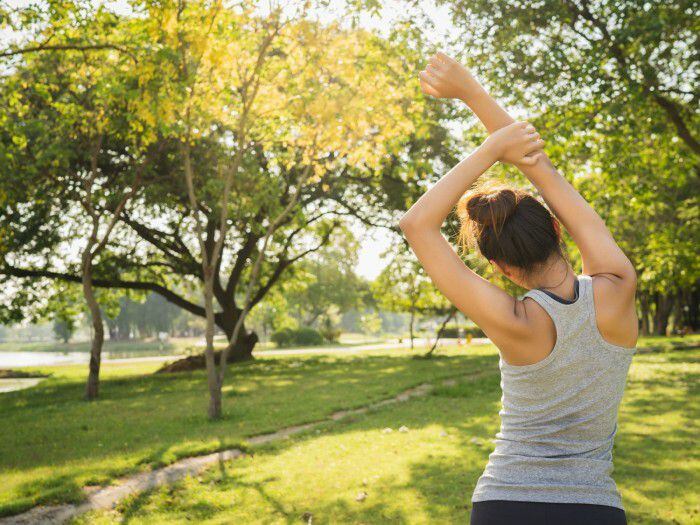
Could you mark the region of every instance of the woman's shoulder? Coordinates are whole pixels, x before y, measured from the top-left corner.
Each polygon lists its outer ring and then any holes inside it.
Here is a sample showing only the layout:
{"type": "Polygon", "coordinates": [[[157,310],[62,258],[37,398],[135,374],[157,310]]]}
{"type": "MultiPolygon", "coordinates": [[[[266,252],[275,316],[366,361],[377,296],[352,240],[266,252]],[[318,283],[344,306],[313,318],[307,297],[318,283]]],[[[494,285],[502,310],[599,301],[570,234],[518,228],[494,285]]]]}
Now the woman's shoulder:
{"type": "Polygon", "coordinates": [[[629,348],[634,347],[638,338],[638,320],[635,300],[636,280],[627,278],[623,278],[610,274],[602,273],[587,277],[591,280],[592,301],[596,326],[604,341],[615,346],[619,346],[629,348]]]}
{"type": "Polygon", "coordinates": [[[517,316],[522,319],[524,329],[515,337],[505,344],[499,345],[499,349],[503,359],[507,364],[517,366],[525,366],[534,364],[546,358],[551,352],[556,344],[557,334],[553,318],[544,307],[542,303],[533,298],[533,294],[528,293],[518,298],[515,307],[517,316]]]}

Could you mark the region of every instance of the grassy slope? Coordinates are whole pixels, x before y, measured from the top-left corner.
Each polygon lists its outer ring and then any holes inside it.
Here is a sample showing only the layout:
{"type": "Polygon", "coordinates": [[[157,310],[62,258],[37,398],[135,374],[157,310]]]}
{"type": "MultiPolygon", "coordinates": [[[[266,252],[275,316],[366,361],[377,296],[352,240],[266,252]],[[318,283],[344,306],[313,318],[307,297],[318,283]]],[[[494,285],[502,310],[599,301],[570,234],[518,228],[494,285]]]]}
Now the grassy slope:
{"type": "MultiPolygon", "coordinates": [[[[320,434],[314,431],[209,470],[204,475],[126,501],[115,511],[93,513],[76,521],[80,523],[181,523],[192,520],[211,523],[299,523],[313,515],[313,524],[334,523],[467,523],[470,494],[493,446],[489,440],[498,427],[497,414],[500,395],[497,376],[493,375],[439,389],[431,396],[372,413],[341,424],[325,425],[320,434]],[[409,427],[407,434],[395,431],[401,424],[409,427]],[[368,494],[363,502],[355,500],[362,491],[368,494]],[[381,431],[388,426],[395,430],[389,434],[381,431]]],[[[620,417],[620,429],[616,442],[614,475],[623,497],[631,524],[697,524],[700,502],[697,493],[700,465],[695,438],[698,434],[698,376],[700,372],[700,350],[640,355],[635,358],[620,417]]]]}
{"type": "MultiPolygon", "coordinates": [[[[0,512],[14,512],[40,502],[78,500],[81,485],[106,482],[123,473],[173,461],[178,457],[229,447],[252,435],[291,424],[322,418],[334,410],[359,405],[388,396],[421,382],[486,368],[495,372],[489,377],[440,390],[431,397],[388,408],[346,424],[329,426],[322,434],[296,439],[227,466],[228,474],[212,471],[202,480],[189,480],[173,491],[168,489],[138,498],[121,508],[126,515],[140,522],[175,521],[184,514],[224,522],[282,522],[298,520],[305,511],[315,514],[314,522],[358,522],[463,520],[469,495],[491,448],[488,440],[496,430],[499,394],[494,349],[484,348],[448,352],[451,356],[431,361],[407,359],[407,352],[375,353],[363,357],[275,358],[232,368],[227,391],[228,418],[215,424],[204,420],[205,390],[202,373],[163,377],[141,376],[157,368],[157,364],[110,364],[106,369],[102,400],[93,405],[80,401],[84,367],[54,367],[55,376],[35,389],[0,396],[0,414],[7,432],[0,443],[0,512]],[[371,494],[363,504],[353,500],[361,489],[371,494]],[[407,433],[395,432],[404,423],[412,429],[407,433]],[[382,434],[383,427],[394,427],[394,433],[382,434]]],[[[631,515],[651,523],[673,518],[684,524],[685,509],[697,508],[697,500],[676,487],[697,485],[697,456],[693,456],[690,440],[697,415],[697,391],[689,392],[697,375],[698,350],[637,355],[621,416],[621,432],[616,453],[616,477],[629,507],[631,515]]],[[[110,513],[91,516],[90,520],[111,520],[110,513]]]]}
{"type": "Polygon", "coordinates": [[[495,370],[492,349],[482,349],[429,361],[409,359],[407,350],[395,350],[393,355],[369,353],[364,356],[296,358],[290,356],[258,359],[254,362],[232,367],[225,389],[225,420],[217,422],[207,422],[205,415],[207,396],[204,372],[160,376],[145,375],[159,367],[157,363],[106,364],[100,400],[93,403],[82,401],[85,366],[66,366],[41,369],[55,374],[35,388],[0,395],[0,412],[4,429],[0,447],[0,514],[14,513],[40,503],[80,500],[83,485],[106,483],[127,472],[169,463],[179,458],[238,445],[248,436],[270,431],[293,424],[321,419],[338,409],[357,406],[388,397],[417,384],[487,366],[495,370]]]}

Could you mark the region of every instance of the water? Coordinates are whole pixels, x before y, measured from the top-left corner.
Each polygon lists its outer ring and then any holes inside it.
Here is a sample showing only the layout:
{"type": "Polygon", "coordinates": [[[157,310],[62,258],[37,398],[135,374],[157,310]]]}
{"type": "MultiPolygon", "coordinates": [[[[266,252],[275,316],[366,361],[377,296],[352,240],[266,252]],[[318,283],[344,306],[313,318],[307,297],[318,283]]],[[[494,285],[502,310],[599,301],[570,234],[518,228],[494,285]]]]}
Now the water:
{"type": "MultiPolygon", "coordinates": [[[[90,358],[90,354],[86,352],[68,352],[64,353],[54,352],[41,352],[37,351],[25,352],[6,352],[4,351],[0,353],[0,369],[7,368],[15,368],[58,365],[81,364],[87,364],[90,358]]],[[[173,353],[165,355],[167,351],[140,351],[136,352],[102,352],[102,361],[118,361],[126,359],[137,359],[147,361],[161,361],[172,360],[177,354],[173,353]]]]}
{"type": "MultiPolygon", "coordinates": [[[[89,363],[89,352],[53,352],[31,351],[0,351],[0,369],[58,365],[85,364],[89,363]]],[[[369,350],[374,350],[407,347],[411,344],[405,337],[401,344],[396,341],[345,347],[320,347],[285,349],[271,349],[255,348],[254,353],[258,355],[324,354],[361,352],[369,350]]],[[[115,362],[127,360],[152,361],[163,362],[187,355],[177,351],[177,346],[166,346],[162,348],[156,347],[131,351],[122,349],[118,351],[103,351],[102,360],[115,362]]],[[[474,338],[471,344],[489,344],[489,340],[485,338],[474,338]]],[[[423,339],[416,339],[414,344],[418,347],[427,345],[428,341],[423,339]]],[[[441,339],[440,345],[454,344],[457,339],[441,339]]],[[[196,343],[192,346],[202,346],[196,343]]]]}

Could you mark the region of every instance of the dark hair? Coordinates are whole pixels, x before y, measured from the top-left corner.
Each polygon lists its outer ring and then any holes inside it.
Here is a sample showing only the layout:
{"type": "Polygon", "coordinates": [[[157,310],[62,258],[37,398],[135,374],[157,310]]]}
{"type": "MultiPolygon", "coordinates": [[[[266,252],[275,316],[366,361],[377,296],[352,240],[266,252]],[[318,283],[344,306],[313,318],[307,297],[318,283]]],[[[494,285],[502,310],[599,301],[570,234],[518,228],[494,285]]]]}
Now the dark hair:
{"type": "Polygon", "coordinates": [[[460,235],[460,244],[467,249],[476,244],[483,256],[490,260],[520,268],[527,273],[546,261],[555,253],[561,255],[560,240],[554,224],[556,220],[542,203],[526,191],[505,186],[489,184],[475,189],[465,194],[458,203],[457,212],[461,222],[460,235]]]}

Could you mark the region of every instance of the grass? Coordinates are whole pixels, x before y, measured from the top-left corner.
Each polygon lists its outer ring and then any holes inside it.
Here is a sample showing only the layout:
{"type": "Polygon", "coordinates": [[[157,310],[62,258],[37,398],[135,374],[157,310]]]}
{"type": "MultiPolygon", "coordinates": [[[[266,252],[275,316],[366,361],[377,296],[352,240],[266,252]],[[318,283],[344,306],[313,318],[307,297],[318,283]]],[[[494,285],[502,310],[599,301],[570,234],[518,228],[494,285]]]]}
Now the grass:
{"type": "MultiPolygon", "coordinates": [[[[93,512],[75,523],[179,523],[191,520],[212,523],[300,523],[312,517],[313,524],[336,523],[468,523],[471,492],[492,448],[490,439],[496,430],[500,393],[497,376],[492,375],[437,389],[431,396],[374,412],[345,423],[326,425],[319,433],[313,432],[258,450],[253,455],[214,467],[201,476],[127,500],[114,511],[93,512]],[[402,424],[410,429],[405,434],[395,431],[402,424]],[[356,501],[361,493],[367,494],[363,501],[356,501]]],[[[675,351],[658,355],[648,354],[635,357],[620,417],[620,427],[615,450],[615,478],[622,493],[630,524],[697,524],[699,508],[698,491],[700,460],[696,447],[700,350],[675,351]]]]}
{"type": "Polygon", "coordinates": [[[696,348],[700,347],[700,335],[696,334],[682,336],[649,336],[639,337],[638,346],[641,352],[663,352],[679,348],[696,348]]]}
{"type": "Polygon", "coordinates": [[[406,350],[350,356],[332,356],[300,359],[289,356],[265,358],[231,367],[224,394],[226,416],[222,421],[208,422],[205,417],[207,397],[204,371],[173,375],[147,375],[159,367],[159,363],[105,363],[100,400],[92,403],[82,401],[86,366],[47,367],[37,370],[53,374],[36,388],[0,395],[0,413],[5,431],[0,442],[0,515],[15,513],[38,504],[79,501],[83,496],[82,486],[108,483],[126,473],[170,463],[182,457],[238,446],[249,436],[294,424],[322,419],[335,410],[354,407],[388,397],[422,382],[466,372],[472,369],[494,365],[492,352],[482,348],[468,356],[447,356],[430,361],[411,359],[406,350]]]}
{"type": "MultiPolygon", "coordinates": [[[[254,455],[219,465],[199,477],[132,498],[111,512],[96,512],[76,521],[80,523],[175,523],[194,520],[215,523],[298,523],[312,516],[315,523],[456,523],[468,520],[470,494],[492,448],[490,440],[498,427],[499,388],[494,348],[478,347],[467,350],[445,349],[442,357],[432,360],[411,359],[407,350],[317,358],[269,357],[231,368],[226,395],[227,418],[212,424],[203,418],[206,398],[203,373],[174,376],[143,376],[158,364],[116,364],[107,367],[102,399],[93,405],[80,401],[84,367],[54,367],[53,376],[34,389],[0,396],[0,413],[9,431],[0,444],[0,511],[9,514],[39,503],[79,500],[82,485],[107,483],[125,472],[171,462],[179,457],[229,447],[245,441],[247,436],[302,422],[320,419],[337,409],[362,405],[394,394],[413,385],[443,377],[463,376],[455,386],[437,388],[430,396],[381,409],[263,448],[255,448],[254,455]],[[490,372],[469,380],[468,373],[483,370],[490,372]],[[361,492],[367,493],[365,501],[355,501],[361,492]],[[410,429],[405,433],[396,430],[404,424],[410,429]]],[[[700,350],[677,350],[666,344],[666,351],[636,355],[622,408],[615,454],[615,477],[626,504],[631,523],[693,523],[698,517],[698,454],[696,450],[700,350]]]]}

